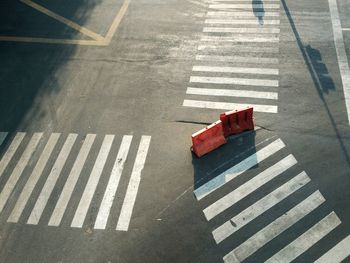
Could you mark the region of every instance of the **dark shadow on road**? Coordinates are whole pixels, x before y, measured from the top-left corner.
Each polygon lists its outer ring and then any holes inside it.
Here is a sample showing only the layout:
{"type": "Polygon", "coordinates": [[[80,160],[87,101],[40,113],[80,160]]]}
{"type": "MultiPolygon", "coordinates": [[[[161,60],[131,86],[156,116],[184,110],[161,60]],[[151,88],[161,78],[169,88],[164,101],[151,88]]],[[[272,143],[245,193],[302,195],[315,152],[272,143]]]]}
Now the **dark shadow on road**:
{"type": "MultiPolygon", "coordinates": [[[[8,42],[0,42],[0,131],[12,132],[19,129],[24,130],[31,124],[33,118],[37,119],[44,116],[53,115],[52,128],[55,124],[54,118],[60,102],[55,99],[62,89],[61,85],[56,80],[56,74],[76,52],[77,47],[73,45],[61,45],[8,42]],[[46,104],[45,111],[41,104],[45,97],[46,104]]],[[[77,39],[81,39],[81,35],[76,31],[17,0],[2,0],[0,4],[0,36],[32,37],[77,39]]],[[[64,5],[70,15],[69,19],[73,21],[78,21],[82,26],[96,5],[102,0],[87,1],[85,0],[76,0],[73,5],[68,4],[64,5]]],[[[50,9],[49,3],[45,3],[45,7],[50,9]]]]}
{"type": "Polygon", "coordinates": [[[255,138],[256,134],[255,131],[250,131],[239,135],[233,136],[229,138],[226,144],[215,150],[199,158],[192,153],[192,162],[194,170],[194,189],[196,189],[210,180],[224,172],[238,163],[249,156],[254,154],[256,152],[255,145],[255,138]]]}
{"type": "Polygon", "coordinates": [[[328,70],[323,67],[318,65],[322,57],[319,51],[314,49],[309,46],[304,45],[292,17],[288,7],[285,0],[280,1],[282,4],[289,22],[296,39],[297,43],[312,79],[317,92],[319,97],[323,104],[334,131],[347,163],[350,168],[350,159],[349,154],[346,148],[343,140],[337,127],[335,120],[325,99],[324,94],[327,93],[331,89],[335,89],[333,81],[329,75],[326,81],[323,77],[323,75],[326,71],[328,74],[328,70]],[[320,79],[320,75],[322,76],[320,79]]]}
{"type": "Polygon", "coordinates": [[[264,17],[265,13],[263,1],[261,0],[252,0],[252,6],[254,15],[258,18],[260,26],[264,24],[264,17]],[[257,6],[262,6],[260,7],[255,7],[257,6]]]}

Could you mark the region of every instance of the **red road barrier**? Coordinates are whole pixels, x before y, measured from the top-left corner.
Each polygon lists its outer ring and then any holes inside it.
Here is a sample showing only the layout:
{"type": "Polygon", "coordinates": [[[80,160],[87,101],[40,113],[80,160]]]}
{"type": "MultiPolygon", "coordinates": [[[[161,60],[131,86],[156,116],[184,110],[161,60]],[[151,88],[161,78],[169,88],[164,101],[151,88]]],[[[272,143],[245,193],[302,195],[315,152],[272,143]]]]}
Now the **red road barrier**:
{"type": "Polygon", "coordinates": [[[253,113],[253,108],[251,107],[246,109],[238,111],[237,110],[226,112],[220,115],[220,119],[222,123],[223,128],[224,136],[227,137],[231,135],[237,134],[247,130],[254,130],[253,113]]]}
{"type": "Polygon", "coordinates": [[[197,132],[192,135],[192,146],[191,150],[199,157],[200,157],[226,143],[226,140],[224,136],[222,123],[220,120],[216,122],[197,132]]]}

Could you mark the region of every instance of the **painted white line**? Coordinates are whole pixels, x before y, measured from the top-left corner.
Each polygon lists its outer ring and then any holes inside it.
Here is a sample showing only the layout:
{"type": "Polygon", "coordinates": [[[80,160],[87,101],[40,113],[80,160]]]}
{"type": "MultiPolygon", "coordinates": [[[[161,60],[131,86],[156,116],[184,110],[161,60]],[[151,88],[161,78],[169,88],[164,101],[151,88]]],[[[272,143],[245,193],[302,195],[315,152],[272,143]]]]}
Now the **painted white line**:
{"type": "Polygon", "coordinates": [[[225,263],[232,262],[239,262],[243,261],[273,239],[282,233],[294,224],[300,220],[321,205],[325,200],[321,193],[318,190],[287,212],[255,234],[239,246],[226,255],[223,259],[225,263]]]}
{"type": "Polygon", "coordinates": [[[58,156],[44,185],[27,222],[29,224],[37,225],[40,219],[44,209],[52,192],[60,174],[69,155],[76,139],[78,134],[69,134],[58,156]]]}
{"type": "Polygon", "coordinates": [[[15,206],[10,215],[7,222],[17,223],[19,219],[29,199],[29,198],[33,191],[48,161],[57,142],[60,136],[60,133],[53,133],[50,137],[35,167],[32,172],[21,193],[17,201],[15,206]]]}
{"type": "Polygon", "coordinates": [[[231,84],[249,86],[254,86],[273,87],[277,87],[280,85],[279,84],[278,80],[258,79],[235,78],[219,77],[209,77],[195,76],[191,76],[189,82],[194,83],[200,83],[221,84],[231,84]]]}
{"type": "Polygon", "coordinates": [[[267,183],[287,170],[297,163],[296,159],[291,155],[289,155],[277,163],[270,167],[265,170],[250,180],[231,192],[209,206],[203,210],[204,214],[208,221],[232,206],[267,183]]]}
{"type": "Polygon", "coordinates": [[[215,42],[236,42],[243,43],[241,42],[254,43],[275,43],[279,42],[279,37],[262,37],[248,36],[240,35],[236,35],[231,37],[217,36],[203,36],[201,39],[201,41],[205,41],[210,42],[210,41],[215,42]]]}
{"type": "Polygon", "coordinates": [[[350,28],[342,28],[343,31],[350,31],[350,28]]]}
{"type": "Polygon", "coordinates": [[[350,256],[350,235],[349,235],[341,241],[317,260],[313,263],[328,263],[330,262],[335,263],[339,263],[346,259],[346,258],[350,256]]]}
{"type": "Polygon", "coordinates": [[[264,197],[229,220],[222,225],[215,229],[212,233],[215,240],[217,244],[218,244],[237,231],[277,204],[308,183],[310,179],[304,171],[298,175],[290,180],[286,183],[264,197]]]}
{"type": "Polygon", "coordinates": [[[209,7],[211,9],[251,9],[279,9],[281,5],[277,4],[210,4],[209,7]]]}
{"type": "Polygon", "coordinates": [[[114,139],[114,135],[105,135],[103,142],[91,173],[78,206],[71,224],[71,227],[76,227],[81,228],[84,222],[93,197],[95,192],[102,173],[110,151],[114,139]]]}
{"type": "MultiPolygon", "coordinates": [[[[207,24],[225,24],[244,25],[260,25],[258,19],[254,20],[246,20],[222,19],[206,19],[204,23],[207,24]]],[[[264,25],[278,25],[280,24],[280,20],[264,20],[264,25]]]]}
{"type": "Polygon", "coordinates": [[[219,42],[221,43],[203,45],[199,45],[197,49],[201,51],[204,50],[208,50],[212,51],[213,50],[222,53],[226,51],[230,51],[232,53],[278,53],[280,48],[276,47],[268,47],[250,46],[246,46],[246,44],[242,45],[230,45],[224,43],[226,42],[219,42]]]}
{"type": "Polygon", "coordinates": [[[132,140],[133,136],[124,136],[115,162],[105,191],[103,199],[101,203],[94,227],[96,229],[105,229],[113,202],[115,198],[118,186],[128,154],[132,140]]]}
{"type": "Polygon", "coordinates": [[[235,67],[227,67],[207,66],[193,66],[192,71],[205,72],[213,72],[228,73],[251,74],[272,75],[276,75],[280,74],[278,69],[266,68],[255,68],[235,67]]]}
{"type": "Polygon", "coordinates": [[[334,40],[337,56],[340,73],[342,81],[346,108],[348,117],[348,122],[350,125],[350,70],[348,60],[344,43],[343,35],[339,15],[338,8],[336,0],[328,0],[329,4],[330,11],[333,29],[334,40]]]}
{"type": "Polygon", "coordinates": [[[236,90],[218,89],[214,89],[196,88],[188,87],[186,93],[187,94],[196,95],[217,96],[239,97],[245,98],[249,98],[268,99],[277,100],[278,98],[278,93],[274,92],[264,92],[245,90],[236,90]]]}
{"type": "Polygon", "coordinates": [[[253,12],[255,13],[248,11],[243,12],[233,11],[210,11],[206,13],[208,17],[228,17],[241,18],[245,18],[268,17],[279,17],[279,12],[253,12]]]}
{"type": "Polygon", "coordinates": [[[209,181],[193,191],[197,199],[200,200],[222,186],[256,165],[274,154],[286,146],[279,138],[273,142],[252,155],[243,160],[239,163],[209,181]]]}
{"type": "Polygon", "coordinates": [[[203,32],[208,33],[208,32],[213,33],[239,33],[258,34],[276,34],[280,33],[280,29],[278,28],[242,28],[222,27],[204,27],[203,30],[203,32]]]}
{"type": "Polygon", "coordinates": [[[59,226],[72,194],[78,180],[87,158],[96,136],[95,134],[87,134],[87,135],[77,157],[66,181],[63,189],[53,211],[50,219],[48,225],[53,226],[59,226]]]}
{"type": "Polygon", "coordinates": [[[34,134],[28,144],[21,157],[17,163],[12,173],[6,183],[0,194],[0,214],[5,206],[5,205],[12,192],[16,185],[23,171],[27,165],[33,154],[43,134],[44,133],[34,133],[34,134]]]}
{"type": "Polygon", "coordinates": [[[276,58],[268,58],[252,57],[232,56],[222,56],[204,55],[197,55],[195,60],[204,61],[208,61],[219,62],[217,61],[224,62],[229,62],[248,63],[252,63],[271,64],[278,64],[278,59],[276,58]]]}
{"type": "Polygon", "coordinates": [[[183,105],[184,107],[203,108],[211,109],[226,110],[238,109],[237,110],[245,109],[248,107],[254,107],[254,111],[256,112],[271,113],[277,113],[278,111],[278,107],[274,105],[270,105],[250,104],[233,103],[217,102],[209,101],[189,100],[184,100],[183,105]]]}
{"type": "Polygon", "coordinates": [[[9,163],[13,157],[18,148],[22,141],[26,133],[18,132],[15,137],[11,143],[9,147],[2,158],[0,162],[0,178],[9,163]]]}
{"type": "MultiPolygon", "coordinates": [[[[272,257],[264,262],[267,263],[291,262],[304,253],[333,230],[339,225],[341,224],[341,222],[337,215],[333,212],[325,217],[296,239],[281,250],[272,257]]],[[[327,262],[335,262],[333,259],[327,262]]]]}
{"type": "Polygon", "coordinates": [[[6,138],[8,134],[8,132],[0,132],[0,147],[6,138]]]}
{"type": "Polygon", "coordinates": [[[131,175],[129,183],[120,214],[117,225],[116,230],[123,231],[127,231],[129,227],[130,222],[139,187],[141,179],[141,175],[146,159],[151,139],[151,136],[142,136],[140,144],[138,150],[134,165],[131,175]]]}

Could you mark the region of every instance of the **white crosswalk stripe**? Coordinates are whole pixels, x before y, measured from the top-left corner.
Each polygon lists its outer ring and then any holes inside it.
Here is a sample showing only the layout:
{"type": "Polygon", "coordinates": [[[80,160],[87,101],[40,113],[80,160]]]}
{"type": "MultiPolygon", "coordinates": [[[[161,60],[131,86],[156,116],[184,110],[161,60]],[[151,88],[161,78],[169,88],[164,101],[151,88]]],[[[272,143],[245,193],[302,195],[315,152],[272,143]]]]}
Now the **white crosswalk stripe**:
{"type": "Polygon", "coordinates": [[[233,56],[223,56],[205,55],[197,55],[195,60],[202,61],[228,62],[241,63],[248,63],[267,64],[278,64],[278,59],[276,58],[267,58],[253,57],[233,56]]]}
{"type": "MultiPolygon", "coordinates": [[[[13,171],[5,174],[10,174],[0,193],[0,212],[8,213],[7,222],[12,223],[18,223],[21,218],[25,218],[27,224],[35,225],[44,224],[44,216],[49,205],[54,207],[47,224],[55,227],[64,226],[70,221],[70,227],[82,228],[86,218],[90,217],[89,209],[93,201],[98,198],[97,193],[104,193],[94,224],[94,229],[105,230],[110,222],[116,231],[128,231],[141,181],[141,177],[146,161],[152,136],[141,136],[137,153],[132,151],[133,136],[127,134],[122,137],[120,145],[115,142],[116,135],[105,135],[102,144],[98,144],[97,134],[88,134],[79,140],[80,134],[68,134],[67,138],[60,133],[53,133],[46,136],[42,133],[34,133],[28,143],[24,145],[26,133],[18,132],[14,138],[9,140],[9,146],[4,152],[2,162],[4,171],[10,162],[14,162],[13,171]],[[82,177],[86,177],[84,169],[88,169],[90,160],[94,162],[82,194],[77,186],[82,177]],[[126,187],[125,183],[129,181],[124,198],[116,196],[120,181],[125,181],[122,187],[126,187]],[[100,184],[101,179],[104,174],[109,174],[109,179],[107,185],[100,184]],[[107,161],[112,152],[117,153],[113,165],[107,161]],[[61,177],[65,177],[66,169],[70,169],[61,191],[61,177]],[[6,205],[11,206],[10,197],[15,201],[12,210],[4,209],[6,205]],[[80,201],[77,207],[69,205],[76,200],[80,201]],[[113,208],[116,202],[120,203],[122,209],[113,208]],[[129,167],[126,173],[124,166],[129,167]],[[43,185],[38,181],[43,180],[43,185]],[[20,159],[14,157],[20,155],[20,159]],[[98,152],[96,157],[94,152],[98,152]]],[[[0,132],[7,135],[7,132],[0,132]]]]}
{"type": "Polygon", "coordinates": [[[350,235],[349,235],[337,244],[331,249],[317,260],[316,259],[315,263],[328,263],[330,262],[335,263],[339,263],[346,259],[346,258],[350,256],[350,235]]]}
{"type": "Polygon", "coordinates": [[[232,84],[248,86],[255,86],[274,87],[278,87],[279,85],[278,81],[276,80],[260,79],[235,78],[215,77],[207,77],[195,76],[191,76],[190,78],[190,82],[193,83],[199,83],[220,84],[232,84]]]}
{"type": "Polygon", "coordinates": [[[334,212],[332,212],[316,224],[287,246],[281,250],[276,254],[272,257],[265,262],[267,263],[290,262],[291,262],[310,248],[337,227],[341,222],[340,220],[334,212]]]}
{"type": "MultiPolygon", "coordinates": [[[[324,209],[328,206],[319,207],[326,201],[322,194],[317,190],[310,192],[310,184],[311,180],[304,171],[300,173],[276,187],[274,185],[296,169],[297,160],[291,154],[283,158],[279,154],[275,154],[281,150],[285,151],[285,144],[279,139],[259,150],[254,157],[250,156],[195,190],[194,193],[199,201],[211,193],[219,190],[221,186],[226,185],[222,190],[226,193],[216,201],[206,197],[206,202],[211,202],[203,210],[204,215],[208,221],[217,224],[213,228],[212,235],[217,245],[222,243],[231,244],[229,238],[244,237],[243,241],[235,245],[231,251],[223,257],[224,262],[241,262],[252,257],[258,257],[259,253],[269,254],[269,259],[265,262],[292,262],[307,251],[341,224],[340,220],[334,211],[329,212],[323,219],[317,219],[311,228],[303,229],[302,235],[291,241],[288,235],[282,235],[287,229],[300,227],[295,225],[306,216],[311,220],[317,216],[317,212],[310,214],[316,210],[324,209]],[[246,172],[261,161],[268,163],[268,157],[274,155],[274,159],[280,159],[277,163],[271,164],[261,172],[244,182],[228,193],[226,183],[246,172]],[[278,238],[287,239],[289,243],[277,253],[268,249],[264,252],[265,245],[278,238]],[[281,203],[287,203],[291,200],[297,200],[298,204],[287,211],[281,203]],[[255,228],[254,232],[248,235],[244,232],[249,224],[249,228],[255,228]],[[260,197],[251,204],[247,206],[256,196],[260,197]],[[265,227],[257,227],[261,221],[265,227]],[[242,207],[240,211],[236,210],[240,206],[242,207]],[[235,211],[232,216],[231,209],[235,211]]],[[[315,262],[340,262],[350,255],[346,247],[350,245],[350,237],[347,237],[336,245],[315,262]]]]}
{"type": "Polygon", "coordinates": [[[202,36],[201,41],[214,42],[236,42],[240,43],[244,42],[251,43],[275,43],[279,42],[279,37],[274,37],[276,36],[270,37],[256,37],[256,35],[244,36],[236,34],[233,36],[228,37],[226,36],[202,36]]]}
{"type": "MultiPolygon", "coordinates": [[[[259,20],[255,19],[256,20],[249,20],[231,19],[207,19],[203,22],[206,24],[220,24],[225,25],[223,24],[234,25],[260,25],[259,20]]],[[[264,25],[278,25],[280,24],[280,20],[273,19],[269,20],[264,20],[264,25]]]]}
{"type": "Polygon", "coordinates": [[[257,9],[279,9],[281,5],[277,4],[210,4],[209,7],[211,9],[254,9],[252,8],[257,9]]]}
{"type": "Polygon", "coordinates": [[[209,44],[199,44],[197,50],[201,51],[214,52],[225,52],[230,51],[230,53],[240,53],[238,54],[247,53],[278,53],[280,48],[276,47],[268,47],[254,46],[254,49],[250,46],[228,44],[224,42],[220,42],[213,44],[210,41],[209,44]]]}
{"type": "Polygon", "coordinates": [[[225,67],[205,66],[193,66],[192,71],[203,72],[211,72],[230,73],[253,74],[270,75],[276,75],[280,74],[278,69],[264,68],[254,68],[234,67],[225,67]]]}
{"type": "Polygon", "coordinates": [[[240,33],[259,34],[276,34],[280,33],[280,29],[278,28],[248,28],[224,27],[204,27],[203,30],[203,32],[208,33],[240,33]]]}
{"type": "Polygon", "coordinates": [[[244,18],[255,18],[260,16],[267,17],[279,17],[279,12],[268,12],[270,11],[262,12],[257,12],[245,11],[241,12],[237,11],[210,11],[205,15],[208,17],[225,17],[244,18]]]}

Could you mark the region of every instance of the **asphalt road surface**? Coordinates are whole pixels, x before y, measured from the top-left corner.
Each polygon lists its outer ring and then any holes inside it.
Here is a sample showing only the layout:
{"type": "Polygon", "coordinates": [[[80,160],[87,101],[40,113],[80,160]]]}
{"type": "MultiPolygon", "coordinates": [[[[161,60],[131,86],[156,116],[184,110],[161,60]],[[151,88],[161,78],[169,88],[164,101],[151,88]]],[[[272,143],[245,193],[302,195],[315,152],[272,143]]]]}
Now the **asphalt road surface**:
{"type": "Polygon", "coordinates": [[[2,0],[0,7],[0,262],[182,262],[350,262],[350,110],[350,73],[347,59],[350,55],[350,2],[345,0],[295,1],[279,0],[146,0],[61,0],[2,0]],[[225,145],[199,159],[190,152],[191,135],[219,118],[220,112],[254,106],[255,130],[230,138],[225,145]]]}

